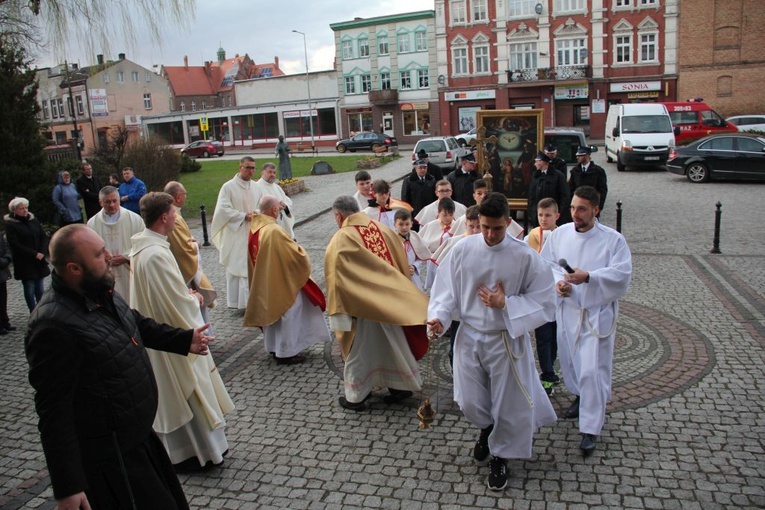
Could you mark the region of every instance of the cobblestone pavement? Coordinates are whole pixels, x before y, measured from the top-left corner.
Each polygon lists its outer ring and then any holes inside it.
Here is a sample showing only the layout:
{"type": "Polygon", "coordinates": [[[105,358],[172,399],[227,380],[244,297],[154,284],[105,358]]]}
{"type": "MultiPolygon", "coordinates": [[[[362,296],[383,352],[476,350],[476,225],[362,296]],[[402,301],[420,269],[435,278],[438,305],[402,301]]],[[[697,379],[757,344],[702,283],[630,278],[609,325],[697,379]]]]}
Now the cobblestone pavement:
{"type": "MultiPolygon", "coordinates": [[[[633,251],[634,273],[631,291],[623,302],[615,355],[614,394],[597,452],[586,460],[579,454],[576,422],[562,420],[537,432],[532,459],[510,461],[511,483],[503,493],[494,493],[485,488],[486,468],[477,467],[469,456],[477,433],[452,404],[446,345],[436,345],[422,363],[427,391],[439,409],[433,428],[419,431],[415,414],[419,397],[390,407],[373,398],[370,412],[346,412],[336,404],[342,389],[340,357],[335,345],[315,346],[308,353],[308,362],[300,366],[276,366],[263,350],[259,332],[241,327],[241,314],[219,305],[212,313],[218,336],[212,351],[238,409],[227,418],[230,453],[223,468],[204,475],[180,477],[193,508],[394,508],[417,509],[497,508],[662,508],[674,509],[757,508],[765,507],[765,414],[763,410],[763,346],[765,337],[765,228],[762,184],[732,183],[694,184],[661,170],[617,172],[614,165],[604,164],[611,182],[603,223],[614,225],[616,200],[623,202],[623,230],[633,251]],[[722,255],[710,255],[716,201],[723,202],[722,255]]],[[[27,383],[22,330],[0,338],[5,347],[0,370],[0,504],[4,508],[53,508],[52,494],[37,434],[32,391],[27,383]]],[[[308,191],[295,197],[299,241],[310,251],[316,280],[323,286],[323,249],[336,227],[327,209],[336,195],[354,190],[352,173],[307,178],[308,191]]],[[[27,318],[19,283],[10,281],[12,323],[21,326],[27,318]]],[[[224,276],[212,246],[203,251],[205,268],[218,289],[224,290],[224,276]]],[[[407,157],[372,173],[390,179],[403,175],[410,166],[407,157]]],[[[559,412],[566,408],[572,397],[560,386],[551,400],[559,412]]]]}

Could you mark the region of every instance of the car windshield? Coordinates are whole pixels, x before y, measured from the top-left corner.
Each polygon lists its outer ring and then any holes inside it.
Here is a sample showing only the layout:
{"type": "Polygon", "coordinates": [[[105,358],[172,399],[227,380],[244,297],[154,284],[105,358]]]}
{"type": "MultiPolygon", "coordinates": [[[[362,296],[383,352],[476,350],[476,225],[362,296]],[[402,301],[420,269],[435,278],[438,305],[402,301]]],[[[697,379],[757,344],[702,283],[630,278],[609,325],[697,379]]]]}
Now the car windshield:
{"type": "Polygon", "coordinates": [[[633,116],[623,117],[622,122],[622,133],[668,133],[673,131],[668,117],[664,115],[647,115],[645,116],[633,116]]]}
{"type": "Polygon", "coordinates": [[[423,141],[418,144],[417,151],[424,150],[429,153],[434,152],[443,152],[445,149],[444,142],[439,140],[435,140],[433,141],[423,141]]]}

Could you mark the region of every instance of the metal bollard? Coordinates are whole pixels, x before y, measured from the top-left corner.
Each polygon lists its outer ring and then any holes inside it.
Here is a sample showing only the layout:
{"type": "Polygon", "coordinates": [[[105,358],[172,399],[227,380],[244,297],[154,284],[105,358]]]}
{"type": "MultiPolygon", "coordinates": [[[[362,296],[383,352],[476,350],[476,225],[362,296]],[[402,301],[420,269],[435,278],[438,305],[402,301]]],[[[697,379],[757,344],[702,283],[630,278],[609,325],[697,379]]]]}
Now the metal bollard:
{"type": "Polygon", "coordinates": [[[210,243],[208,239],[208,233],[206,221],[206,216],[205,205],[201,203],[200,207],[201,213],[201,218],[203,233],[203,240],[204,238],[203,246],[210,246],[210,243]]]}
{"type": "Polygon", "coordinates": [[[618,201],[616,205],[617,205],[616,218],[616,230],[621,233],[622,231],[622,202],[618,201]]]}
{"type": "Polygon", "coordinates": [[[716,204],[715,221],[714,232],[713,247],[710,251],[710,253],[715,254],[720,254],[720,238],[721,216],[721,202],[718,201],[716,204]]]}

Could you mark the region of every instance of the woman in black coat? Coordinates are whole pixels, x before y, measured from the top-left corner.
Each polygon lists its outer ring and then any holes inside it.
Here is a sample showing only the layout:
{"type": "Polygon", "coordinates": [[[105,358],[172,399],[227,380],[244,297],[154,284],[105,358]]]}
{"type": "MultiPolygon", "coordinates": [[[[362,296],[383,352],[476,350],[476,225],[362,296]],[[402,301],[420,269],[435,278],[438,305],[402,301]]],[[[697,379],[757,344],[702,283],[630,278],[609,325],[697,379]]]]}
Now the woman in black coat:
{"type": "Polygon", "coordinates": [[[6,232],[6,237],[12,253],[15,279],[22,281],[25,300],[31,312],[34,308],[44,292],[44,279],[50,272],[45,256],[47,255],[49,239],[44,232],[40,223],[28,210],[29,201],[21,197],[15,197],[9,204],[10,213],[4,217],[6,232]]]}

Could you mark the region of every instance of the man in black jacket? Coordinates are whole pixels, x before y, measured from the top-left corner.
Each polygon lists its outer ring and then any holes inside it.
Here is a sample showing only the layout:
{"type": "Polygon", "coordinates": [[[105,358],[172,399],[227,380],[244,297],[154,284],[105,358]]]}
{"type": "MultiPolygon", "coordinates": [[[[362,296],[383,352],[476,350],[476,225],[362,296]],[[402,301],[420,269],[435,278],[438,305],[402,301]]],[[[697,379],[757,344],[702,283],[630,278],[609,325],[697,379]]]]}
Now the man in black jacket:
{"type": "Polygon", "coordinates": [[[545,154],[550,158],[550,167],[555,169],[559,171],[563,174],[565,179],[568,179],[568,171],[566,161],[558,157],[558,149],[556,145],[552,143],[548,143],[544,149],[545,154]]]}
{"type": "Polygon", "coordinates": [[[427,166],[427,170],[428,174],[434,178],[434,182],[438,182],[440,180],[444,178],[442,169],[437,165],[430,162],[429,155],[423,148],[417,154],[417,158],[426,162],[427,166]]]}
{"type": "Polygon", "coordinates": [[[188,331],[157,323],[130,309],[125,301],[111,290],[114,282],[109,263],[111,257],[99,235],[84,225],[71,225],[58,230],[49,245],[54,271],[51,288],[46,292],[31,316],[25,344],[30,382],[36,391],[35,404],[39,419],[38,427],[58,508],[144,508],[185,509],[188,505],[167,453],[152,428],[157,408],[157,387],[145,347],[183,355],[190,353],[205,355],[210,338],[203,333],[210,324],[188,331]]]}
{"type": "Polygon", "coordinates": [[[449,173],[446,179],[452,184],[452,199],[468,207],[476,204],[473,195],[473,183],[480,177],[476,171],[476,160],[473,153],[469,153],[461,158],[461,167],[449,173]]]}
{"type": "Polygon", "coordinates": [[[537,205],[540,200],[544,198],[553,198],[558,205],[558,209],[561,213],[560,223],[564,223],[568,221],[563,220],[563,212],[569,210],[570,200],[570,193],[565,179],[562,173],[550,167],[550,159],[544,152],[539,152],[534,161],[536,170],[532,176],[532,180],[529,188],[528,199],[528,212],[530,224],[534,227],[538,226],[537,211],[537,205]]]}
{"type": "Polygon", "coordinates": [[[83,174],[76,180],[75,185],[78,194],[82,197],[85,208],[87,219],[91,218],[98,213],[101,209],[99,198],[99,193],[102,187],[100,180],[93,174],[91,165],[87,161],[83,161],[82,166],[83,174]]]}
{"type": "Polygon", "coordinates": [[[580,146],[576,153],[577,161],[577,165],[572,168],[569,184],[570,191],[572,199],[576,188],[583,186],[590,186],[596,189],[600,195],[600,211],[603,210],[608,189],[607,184],[607,177],[605,169],[592,162],[590,156],[591,152],[588,147],[580,146]]]}
{"type": "MultiPolygon", "coordinates": [[[[426,206],[434,202],[436,199],[435,193],[436,181],[428,172],[428,163],[421,159],[416,161],[413,171],[404,178],[402,185],[402,200],[408,203],[412,206],[412,217],[414,217],[426,206]]],[[[420,224],[415,224],[415,230],[418,230],[420,224]]]]}

